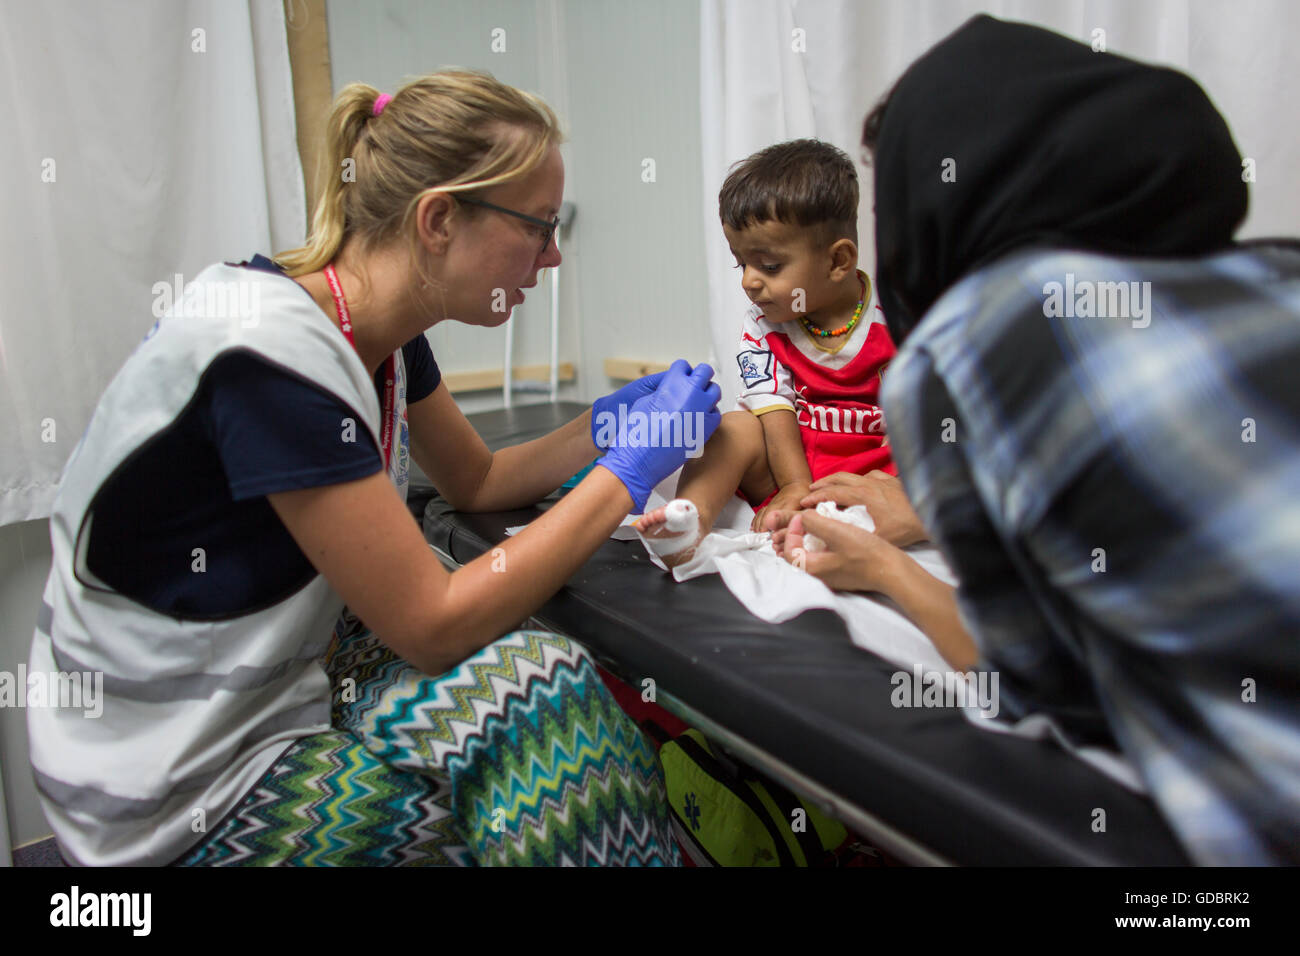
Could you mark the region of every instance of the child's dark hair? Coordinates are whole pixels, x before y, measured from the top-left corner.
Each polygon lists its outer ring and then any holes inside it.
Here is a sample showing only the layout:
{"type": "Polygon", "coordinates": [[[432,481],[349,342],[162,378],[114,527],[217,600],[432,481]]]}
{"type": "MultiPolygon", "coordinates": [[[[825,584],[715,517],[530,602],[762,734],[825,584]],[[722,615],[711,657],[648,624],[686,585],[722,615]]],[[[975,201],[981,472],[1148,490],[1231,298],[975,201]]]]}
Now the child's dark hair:
{"type": "Polygon", "coordinates": [[[859,192],[857,173],[847,154],[829,143],[811,139],[801,139],[770,146],[735,164],[730,171],[719,193],[719,213],[723,225],[738,230],[772,220],[792,224],[823,227],[826,241],[847,237],[857,243],[857,211],[859,192]]]}

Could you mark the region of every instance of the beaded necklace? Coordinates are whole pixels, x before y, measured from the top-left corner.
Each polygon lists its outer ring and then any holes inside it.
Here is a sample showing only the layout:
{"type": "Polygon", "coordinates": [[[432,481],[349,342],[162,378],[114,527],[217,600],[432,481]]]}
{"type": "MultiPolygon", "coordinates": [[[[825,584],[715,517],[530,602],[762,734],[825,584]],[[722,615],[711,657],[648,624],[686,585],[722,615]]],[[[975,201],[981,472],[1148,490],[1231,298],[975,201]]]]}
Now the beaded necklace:
{"type": "Polygon", "coordinates": [[[858,322],[862,314],[867,296],[867,284],[864,274],[859,270],[858,275],[862,289],[862,296],[856,306],[852,317],[848,323],[836,330],[825,330],[813,325],[805,316],[799,316],[799,320],[803,328],[810,334],[824,338],[837,337],[851,332],[858,322]]]}

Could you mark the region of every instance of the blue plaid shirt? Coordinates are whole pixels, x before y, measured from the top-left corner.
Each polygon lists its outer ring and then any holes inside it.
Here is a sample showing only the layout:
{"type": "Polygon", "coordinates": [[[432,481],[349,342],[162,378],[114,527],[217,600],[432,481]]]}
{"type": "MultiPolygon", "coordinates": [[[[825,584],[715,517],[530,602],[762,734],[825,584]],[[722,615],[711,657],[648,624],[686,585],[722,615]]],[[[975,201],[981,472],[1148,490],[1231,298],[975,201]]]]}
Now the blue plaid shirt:
{"type": "Polygon", "coordinates": [[[1045,711],[1081,742],[1114,739],[1138,768],[1157,803],[1195,861],[1206,864],[1300,863],[1300,246],[1249,246],[1198,260],[1120,259],[1078,252],[1034,250],[1018,252],[962,280],[934,304],[886,373],[883,400],[895,461],[918,514],[961,578],[957,604],[986,667],[998,669],[1002,710],[1012,717],[1045,711]]]}

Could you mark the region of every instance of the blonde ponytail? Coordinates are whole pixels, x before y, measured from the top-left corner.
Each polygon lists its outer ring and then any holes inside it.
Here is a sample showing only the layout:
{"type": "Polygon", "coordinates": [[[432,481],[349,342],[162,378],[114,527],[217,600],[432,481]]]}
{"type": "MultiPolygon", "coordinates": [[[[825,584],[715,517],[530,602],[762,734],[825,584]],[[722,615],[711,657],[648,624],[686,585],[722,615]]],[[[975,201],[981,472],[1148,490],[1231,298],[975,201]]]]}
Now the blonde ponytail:
{"type": "Polygon", "coordinates": [[[332,107],[318,181],[322,184],[307,244],[274,257],[294,277],[317,271],[334,259],[347,240],[357,236],[365,248],[387,243],[408,230],[414,239],[411,216],[421,196],[435,190],[454,192],[477,190],[526,176],[562,138],[554,112],[540,98],[503,84],[484,71],[448,70],[415,79],[399,89],[376,116],[373,109],[380,92],[367,84],[351,83],[340,92],[332,107]]]}
{"type": "Polygon", "coordinates": [[[275,257],[291,277],[319,270],[335,258],[344,241],[346,221],[343,205],[344,189],[355,176],[355,147],[370,117],[379,91],[364,83],[353,83],[344,87],[335,100],[327,126],[325,150],[320,154],[317,180],[323,187],[315,208],[307,244],[275,257]]]}

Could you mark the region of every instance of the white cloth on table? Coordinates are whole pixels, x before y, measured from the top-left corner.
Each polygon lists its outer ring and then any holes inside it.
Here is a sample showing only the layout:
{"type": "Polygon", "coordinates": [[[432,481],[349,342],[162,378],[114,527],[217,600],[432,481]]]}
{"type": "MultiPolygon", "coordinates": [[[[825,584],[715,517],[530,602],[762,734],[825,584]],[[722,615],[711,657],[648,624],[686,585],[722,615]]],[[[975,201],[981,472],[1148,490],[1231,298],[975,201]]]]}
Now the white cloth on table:
{"type": "MultiPolygon", "coordinates": [[[[845,622],[853,643],[907,669],[918,663],[927,670],[944,671],[951,670],[927,637],[885,598],[833,591],[819,580],[780,558],[771,546],[769,534],[748,531],[755,511],[737,496],[723,508],[711,532],[698,543],[693,560],[677,566],[672,573],[678,582],[717,572],[733,595],[755,616],[770,623],[782,623],[816,607],[835,611],[845,622]]],[[[907,549],[934,576],[951,584],[956,583],[937,549],[929,545],[907,549]]],[[[653,489],[645,506],[646,513],[666,504],[673,495],[679,476],[676,472],[653,489]]],[[[641,515],[628,515],[610,537],[620,540],[640,540],[631,525],[641,515]]],[[[662,569],[668,570],[661,560],[652,554],[650,559],[662,569]]],[[[507,528],[509,534],[517,533],[522,527],[507,528]]]]}
{"type": "MultiPolygon", "coordinates": [[[[770,623],[782,623],[814,608],[829,609],[841,617],[855,646],[876,654],[907,672],[956,676],[954,671],[926,636],[886,598],[832,590],[816,578],[779,557],[770,543],[770,533],[749,531],[755,511],[738,496],[725,505],[711,532],[698,543],[693,559],[671,569],[678,582],[717,572],[736,599],[757,617],[770,623]]],[[[975,693],[970,693],[962,713],[974,726],[1031,740],[1053,740],[1085,763],[1136,793],[1146,792],[1135,769],[1119,752],[1099,747],[1078,747],[1068,741],[1049,717],[1033,713],[1015,723],[982,713],[975,693]]],[[[956,587],[957,581],[937,547],[929,544],[906,547],[907,553],[936,578],[956,587]]],[[[670,476],[652,491],[645,505],[646,513],[664,505],[674,496],[680,471],[670,476]]],[[[641,515],[629,514],[610,537],[619,540],[640,540],[632,525],[641,515]]],[[[660,558],[650,553],[651,560],[663,570],[668,570],[660,558]]],[[[507,528],[507,534],[516,534],[523,526],[507,528]]]]}

